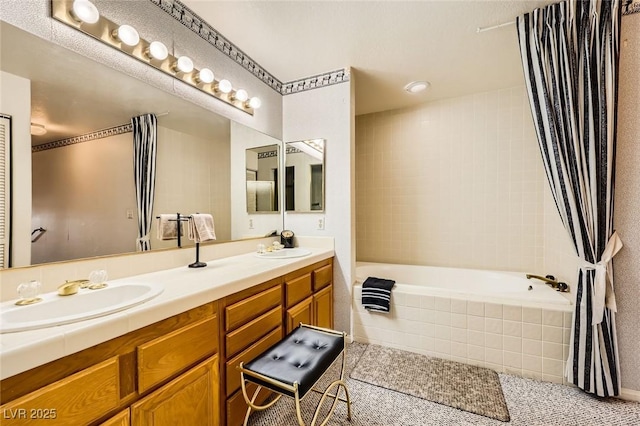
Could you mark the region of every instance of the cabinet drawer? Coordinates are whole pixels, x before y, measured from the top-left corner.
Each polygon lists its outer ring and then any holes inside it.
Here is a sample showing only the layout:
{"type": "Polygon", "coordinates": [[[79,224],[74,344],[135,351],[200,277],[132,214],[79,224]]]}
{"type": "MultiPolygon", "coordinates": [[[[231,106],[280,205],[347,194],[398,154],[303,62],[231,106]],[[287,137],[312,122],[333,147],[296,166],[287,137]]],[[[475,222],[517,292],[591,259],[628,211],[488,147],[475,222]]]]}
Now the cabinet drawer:
{"type": "Polygon", "coordinates": [[[280,326],[238,355],[226,363],[226,395],[229,396],[241,387],[240,373],[237,369],[241,361],[242,362],[246,363],[251,361],[270,347],[282,339],[283,330],[281,326],[280,326]]]}
{"type": "Polygon", "coordinates": [[[279,306],[230,333],[226,337],[226,354],[228,358],[231,357],[254,343],[270,331],[282,324],[282,308],[279,306]]]}
{"type": "Polygon", "coordinates": [[[264,291],[225,308],[225,331],[230,331],[277,306],[281,303],[281,288],[279,285],[270,289],[264,291]]]}
{"type": "Polygon", "coordinates": [[[117,356],[74,374],[66,378],[26,395],[0,407],[3,425],[27,425],[36,424],[59,425],[88,424],[104,415],[118,406],[119,402],[119,366],[117,356]]]}
{"type": "Polygon", "coordinates": [[[286,306],[290,307],[303,300],[312,294],[311,273],[308,273],[289,281],[285,282],[286,288],[286,306]]]}
{"type": "Polygon", "coordinates": [[[325,287],[331,283],[333,274],[332,267],[331,263],[328,265],[324,266],[313,271],[313,283],[314,291],[317,291],[325,287]]]}
{"type": "Polygon", "coordinates": [[[216,316],[204,319],[146,343],[137,347],[138,373],[138,392],[142,393],[176,374],[209,355],[214,354],[217,350],[217,338],[218,332],[216,316]]]}

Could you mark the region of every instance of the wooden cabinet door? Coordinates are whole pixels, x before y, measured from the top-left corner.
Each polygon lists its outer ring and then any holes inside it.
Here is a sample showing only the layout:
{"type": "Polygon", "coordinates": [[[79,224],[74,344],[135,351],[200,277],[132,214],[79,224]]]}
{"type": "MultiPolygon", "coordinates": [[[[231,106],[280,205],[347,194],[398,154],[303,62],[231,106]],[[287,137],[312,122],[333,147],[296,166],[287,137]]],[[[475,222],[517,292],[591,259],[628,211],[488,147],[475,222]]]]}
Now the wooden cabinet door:
{"type": "Polygon", "coordinates": [[[3,426],[39,424],[56,425],[84,425],[94,422],[111,411],[117,408],[120,402],[119,393],[119,362],[116,356],[35,391],[0,407],[2,418],[0,422],[3,426]]]}
{"type": "Polygon", "coordinates": [[[314,318],[313,325],[330,329],[333,329],[333,286],[330,285],[322,290],[314,294],[313,299],[313,310],[314,318]]]}
{"type": "Polygon", "coordinates": [[[308,324],[312,324],[313,318],[313,297],[308,297],[308,298],[299,303],[291,308],[287,310],[286,320],[287,324],[287,328],[286,332],[287,334],[294,330],[301,323],[308,324]]]}
{"type": "Polygon", "coordinates": [[[218,356],[215,355],[175,379],[132,405],[131,408],[132,426],[219,426],[219,401],[218,356]]]}
{"type": "Polygon", "coordinates": [[[122,411],[104,422],[99,425],[101,426],[130,426],[130,410],[127,408],[126,410],[122,411]]]}

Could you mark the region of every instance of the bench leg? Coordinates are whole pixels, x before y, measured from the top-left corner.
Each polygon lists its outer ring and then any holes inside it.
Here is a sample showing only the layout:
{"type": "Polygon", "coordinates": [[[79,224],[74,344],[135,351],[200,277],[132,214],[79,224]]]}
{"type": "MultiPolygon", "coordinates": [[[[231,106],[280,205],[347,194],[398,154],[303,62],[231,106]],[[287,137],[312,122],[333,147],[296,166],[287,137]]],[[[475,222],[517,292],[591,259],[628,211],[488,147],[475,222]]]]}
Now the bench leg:
{"type": "MultiPolygon", "coordinates": [[[[351,421],[351,405],[349,393],[346,385],[344,381],[341,379],[333,382],[327,387],[320,400],[317,406],[310,426],[315,426],[318,420],[318,416],[326,398],[334,398],[328,413],[320,425],[323,426],[328,422],[334,411],[338,401],[344,401],[347,405],[347,419],[351,421]],[[343,388],[345,392],[345,400],[339,397],[340,389],[343,388]],[[330,394],[330,391],[335,387],[337,387],[335,394],[330,394]]],[[[301,419],[300,413],[299,402],[298,398],[296,398],[296,409],[298,413],[298,418],[301,426],[305,425],[304,424],[301,419]]]]}
{"type": "Polygon", "coordinates": [[[256,405],[255,402],[262,387],[263,386],[258,386],[250,400],[247,394],[246,386],[244,376],[241,372],[241,386],[243,394],[244,399],[248,406],[244,421],[242,426],[247,426],[248,420],[252,410],[261,411],[269,408],[275,404],[280,399],[282,395],[278,394],[273,400],[264,405],[256,405]]]}

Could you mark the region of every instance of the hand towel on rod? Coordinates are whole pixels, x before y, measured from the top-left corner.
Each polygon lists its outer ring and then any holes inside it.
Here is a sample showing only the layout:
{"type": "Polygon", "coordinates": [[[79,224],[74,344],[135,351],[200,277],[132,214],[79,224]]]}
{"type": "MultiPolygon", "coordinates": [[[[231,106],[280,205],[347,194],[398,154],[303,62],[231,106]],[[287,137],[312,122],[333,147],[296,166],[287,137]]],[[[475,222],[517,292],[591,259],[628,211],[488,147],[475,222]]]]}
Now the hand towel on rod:
{"type": "Polygon", "coordinates": [[[188,238],[197,243],[216,239],[213,218],[211,214],[193,214],[189,216],[188,227],[188,238]]]}
{"type": "MultiPolygon", "coordinates": [[[[182,221],[177,221],[177,214],[158,214],[157,229],[157,238],[160,240],[170,240],[177,239],[178,235],[178,226],[182,226],[182,221]]],[[[184,236],[184,230],[180,229],[180,234],[184,236]]]]}

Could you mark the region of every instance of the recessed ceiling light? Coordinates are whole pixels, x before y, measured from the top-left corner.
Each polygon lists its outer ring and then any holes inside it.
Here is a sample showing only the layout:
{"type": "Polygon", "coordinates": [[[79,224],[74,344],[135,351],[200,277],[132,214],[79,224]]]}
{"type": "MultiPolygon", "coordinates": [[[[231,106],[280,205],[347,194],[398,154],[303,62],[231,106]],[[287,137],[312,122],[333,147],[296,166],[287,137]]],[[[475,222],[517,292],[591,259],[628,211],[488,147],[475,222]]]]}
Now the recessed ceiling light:
{"type": "Polygon", "coordinates": [[[31,123],[30,130],[30,134],[38,136],[43,135],[47,133],[46,127],[43,125],[35,123],[31,123]]]}
{"type": "Polygon", "coordinates": [[[404,90],[408,92],[413,94],[416,93],[426,90],[430,85],[430,83],[426,81],[415,81],[408,84],[404,87],[404,90]]]}

